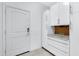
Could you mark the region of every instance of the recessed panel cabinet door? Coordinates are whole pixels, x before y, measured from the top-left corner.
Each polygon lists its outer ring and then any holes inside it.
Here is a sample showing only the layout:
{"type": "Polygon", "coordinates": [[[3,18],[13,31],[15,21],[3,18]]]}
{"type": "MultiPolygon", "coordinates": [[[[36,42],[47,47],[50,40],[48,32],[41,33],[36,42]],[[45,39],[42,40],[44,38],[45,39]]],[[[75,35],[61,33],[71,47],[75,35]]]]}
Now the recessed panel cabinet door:
{"type": "Polygon", "coordinates": [[[51,23],[50,21],[51,25],[51,26],[58,25],[58,12],[59,8],[58,10],[59,5],[57,4],[53,6],[50,8],[50,15],[51,23]]]}
{"type": "Polygon", "coordinates": [[[79,13],[79,2],[72,2],[70,3],[71,9],[71,14],[78,13],[79,13]]]}
{"type": "Polygon", "coordinates": [[[2,3],[0,3],[0,57],[2,54],[2,3]]]}
{"type": "Polygon", "coordinates": [[[60,5],[59,3],[59,24],[62,25],[69,25],[69,5],[65,5],[61,3],[60,5]]]}
{"type": "Polygon", "coordinates": [[[28,27],[29,29],[29,13],[30,12],[19,9],[15,8],[6,6],[6,55],[15,55],[25,52],[29,51],[29,42],[30,44],[29,40],[28,36],[29,38],[29,32],[28,34],[29,30],[28,27]]]}

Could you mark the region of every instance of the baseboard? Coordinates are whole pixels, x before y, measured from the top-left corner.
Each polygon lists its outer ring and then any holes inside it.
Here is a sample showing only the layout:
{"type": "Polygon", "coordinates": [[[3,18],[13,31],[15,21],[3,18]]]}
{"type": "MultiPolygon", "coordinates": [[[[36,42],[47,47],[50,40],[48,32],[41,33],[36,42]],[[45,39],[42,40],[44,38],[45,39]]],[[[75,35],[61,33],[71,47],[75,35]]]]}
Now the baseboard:
{"type": "Polygon", "coordinates": [[[45,51],[49,52],[51,55],[55,56],[57,55],[54,55],[54,54],[50,52],[46,49],[43,47],[42,47],[45,51]]]}
{"type": "Polygon", "coordinates": [[[31,51],[26,51],[28,52],[24,52],[20,54],[16,55],[17,56],[18,56],[22,55],[29,52],[31,51]]]}
{"type": "MultiPolygon", "coordinates": [[[[51,55],[55,56],[57,55],[54,55],[54,54],[50,52],[46,49],[43,47],[42,47],[45,51],[49,52],[51,55]]],[[[31,51],[26,51],[28,52],[24,52],[20,54],[16,55],[17,56],[23,55],[24,54],[29,52],[31,51]]]]}

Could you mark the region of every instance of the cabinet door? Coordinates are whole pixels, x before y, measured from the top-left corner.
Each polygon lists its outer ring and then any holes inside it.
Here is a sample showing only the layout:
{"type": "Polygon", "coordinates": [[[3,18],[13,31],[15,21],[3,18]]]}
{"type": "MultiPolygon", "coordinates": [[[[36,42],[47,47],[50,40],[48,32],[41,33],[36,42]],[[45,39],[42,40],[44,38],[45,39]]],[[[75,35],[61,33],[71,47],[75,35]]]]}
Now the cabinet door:
{"type": "Polygon", "coordinates": [[[58,23],[58,6],[60,5],[57,4],[53,6],[50,8],[50,13],[51,21],[51,25],[57,25],[58,23]]]}
{"type": "Polygon", "coordinates": [[[71,12],[72,14],[77,13],[79,13],[79,2],[74,2],[70,3],[71,8],[71,12]]]}
{"type": "Polygon", "coordinates": [[[0,3],[0,57],[2,54],[2,3],[0,3]]]}
{"type": "Polygon", "coordinates": [[[62,25],[69,25],[69,5],[65,5],[61,3],[60,5],[59,3],[59,12],[58,10],[59,14],[59,21],[60,19],[59,24],[62,25]]]}
{"type": "Polygon", "coordinates": [[[50,26],[50,21],[51,23],[50,18],[50,10],[47,10],[45,13],[45,19],[47,26],[50,26]]]}

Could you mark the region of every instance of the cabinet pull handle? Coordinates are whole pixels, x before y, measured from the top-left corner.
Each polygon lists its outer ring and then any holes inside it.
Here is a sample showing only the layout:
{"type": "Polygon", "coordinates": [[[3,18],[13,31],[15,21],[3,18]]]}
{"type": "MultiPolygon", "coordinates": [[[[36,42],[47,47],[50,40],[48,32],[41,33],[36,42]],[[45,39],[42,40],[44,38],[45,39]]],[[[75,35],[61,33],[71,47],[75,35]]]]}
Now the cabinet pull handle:
{"type": "Polygon", "coordinates": [[[70,14],[72,14],[72,8],[70,4],[69,7],[70,14]]]}
{"type": "Polygon", "coordinates": [[[31,31],[29,30],[31,29],[27,28],[27,32],[31,31]]]}

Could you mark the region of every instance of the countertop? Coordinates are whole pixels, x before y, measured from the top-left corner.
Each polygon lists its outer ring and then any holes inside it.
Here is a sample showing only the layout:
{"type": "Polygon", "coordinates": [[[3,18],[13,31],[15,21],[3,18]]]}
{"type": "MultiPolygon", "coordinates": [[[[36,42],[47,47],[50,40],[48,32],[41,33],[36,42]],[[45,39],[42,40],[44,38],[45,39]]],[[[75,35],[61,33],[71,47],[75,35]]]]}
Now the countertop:
{"type": "Polygon", "coordinates": [[[47,35],[48,37],[49,38],[62,43],[67,43],[68,45],[69,41],[69,36],[62,35],[56,34],[49,34],[47,35]]]}

